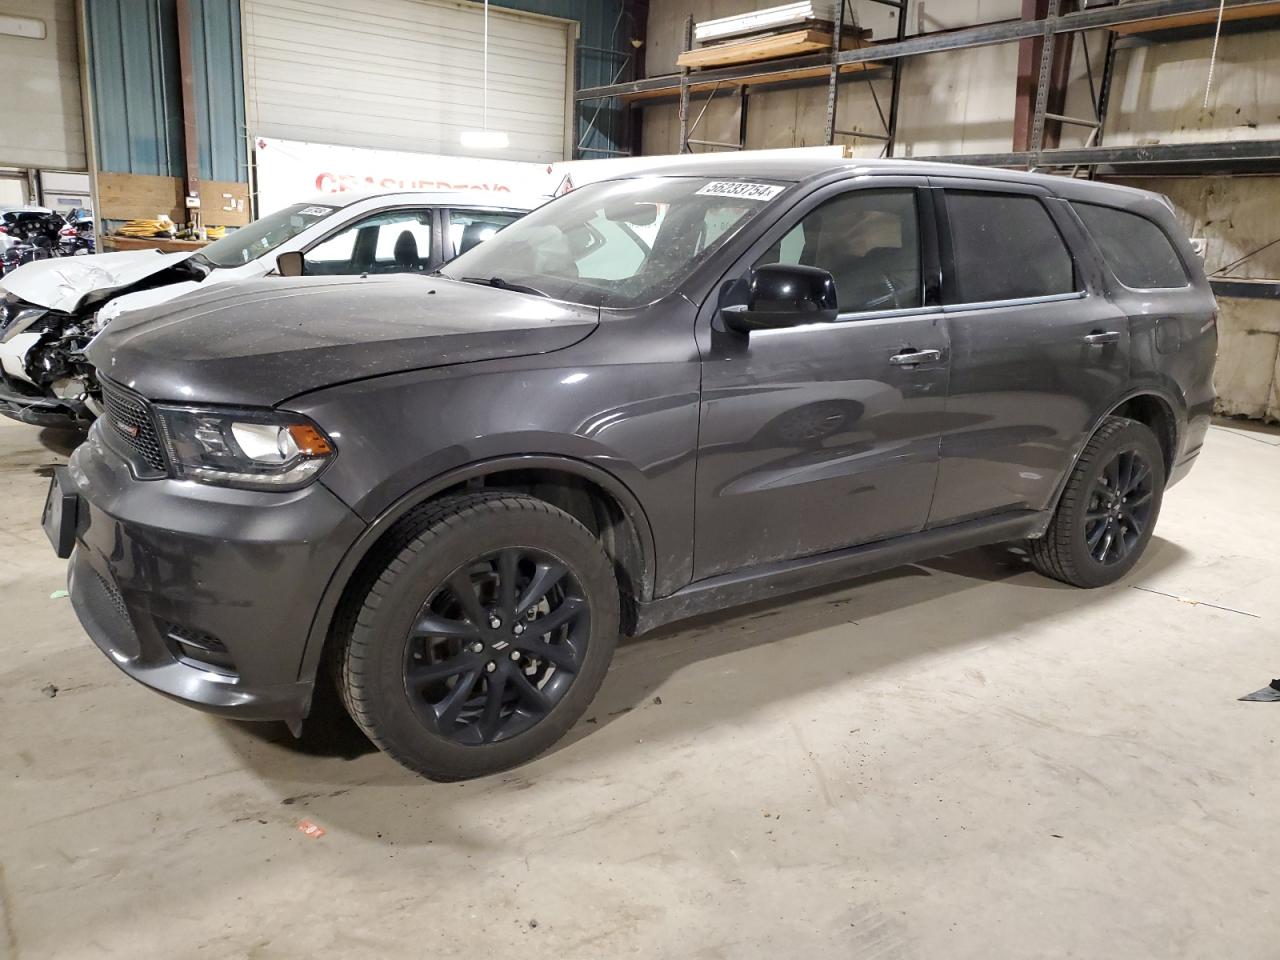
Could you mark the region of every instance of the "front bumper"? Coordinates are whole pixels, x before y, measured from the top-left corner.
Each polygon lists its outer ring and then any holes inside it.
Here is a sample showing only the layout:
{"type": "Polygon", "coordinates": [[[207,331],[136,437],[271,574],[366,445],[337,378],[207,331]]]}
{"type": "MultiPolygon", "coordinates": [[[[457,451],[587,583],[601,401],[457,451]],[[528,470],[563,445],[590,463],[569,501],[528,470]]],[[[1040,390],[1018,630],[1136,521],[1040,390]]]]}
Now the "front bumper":
{"type": "Polygon", "coordinates": [[[160,693],[201,709],[246,720],[301,720],[309,710],[314,678],[300,673],[308,633],[325,586],[344,554],[365,524],[320,483],[287,494],[240,491],[183,481],[134,479],[124,461],[103,443],[97,426],[69,461],[66,479],[79,498],[68,588],[77,617],[94,641],[123,672],[160,693]]]}
{"type": "Polygon", "coordinates": [[[82,403],[50,397],[46,398],[26,396],[7,389],[0,384],[0,414],[21,422],[37,426],[56,427],[85,426],[94,416],[82,403]]]}

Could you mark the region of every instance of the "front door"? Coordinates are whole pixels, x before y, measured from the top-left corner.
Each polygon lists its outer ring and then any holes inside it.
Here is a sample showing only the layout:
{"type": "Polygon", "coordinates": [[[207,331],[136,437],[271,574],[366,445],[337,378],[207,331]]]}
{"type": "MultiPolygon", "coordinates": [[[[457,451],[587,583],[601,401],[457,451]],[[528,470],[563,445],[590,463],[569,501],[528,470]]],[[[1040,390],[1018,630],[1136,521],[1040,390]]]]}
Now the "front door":
{"type": "Polygon", "coordinates": [[[1082,231],[1063,203],[1037,188],[969,181],[938,181],[938,207],[945,211],[940,232],[947,320],[952,352],[950,385],[942,441],[942,460],[929,525],[933,527],[1006,511],[1049,507],[1083,437],[1126,384],[1129,370],[1129,325],[1122,312],[1104,297],[1095,263],[1087,253],[1082,231]]]}
{"type": "Polygon", "coordinates": [[[304,274],[309,275],[349,275],[428,272],[441,262],[435,252],[437,247],[434,225],[436,213],[433,207],[397,207],[372,213],[337,229],[310,246],[304,253],[304,274]]]}
{"type": "Polygon", "coordinates": [[[931,219],[920,216],[932,201],[915,178],[878,179],[875,188],[834,187],[817,194],[763,236],[729,274],[729,279],[746,275],[753,266],[770,263],[802,264],[823,267],[835,277],[841,310],[839,321],[740,334],[722,328],[713,302],[704,310],[699,338],[704,360],[697,473],[695,579],[919,531],[925,524],[937,474],[940,427],[946,392],[949,347],[936,292],[936,249],[931,219]]]}

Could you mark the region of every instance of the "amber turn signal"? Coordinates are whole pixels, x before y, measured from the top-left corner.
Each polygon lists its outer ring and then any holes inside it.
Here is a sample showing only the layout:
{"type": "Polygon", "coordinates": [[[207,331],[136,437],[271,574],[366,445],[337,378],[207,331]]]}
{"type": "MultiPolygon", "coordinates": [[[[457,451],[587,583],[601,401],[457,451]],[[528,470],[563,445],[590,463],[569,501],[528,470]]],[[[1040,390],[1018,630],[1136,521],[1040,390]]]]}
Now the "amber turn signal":
{"type": "Polygon", "coordinates": [[[308,424],[294,424],[287,427],[290,436],[297,447],[299,452],[305,455],[313,457],[324,457],[333,453],[333,448],[327,439],[314,427],[308,424]]]}

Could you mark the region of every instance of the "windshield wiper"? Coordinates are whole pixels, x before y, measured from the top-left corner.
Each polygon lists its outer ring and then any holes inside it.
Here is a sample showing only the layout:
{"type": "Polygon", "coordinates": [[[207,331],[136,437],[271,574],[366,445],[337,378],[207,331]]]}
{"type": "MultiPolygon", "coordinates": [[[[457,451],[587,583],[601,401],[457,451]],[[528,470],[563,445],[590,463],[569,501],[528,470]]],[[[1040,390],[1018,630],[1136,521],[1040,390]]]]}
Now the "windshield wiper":
{"type": "Polygon", "coordinates": [[[544,297],[548,297],[548,294],[536,288],[527,285],[509,282],[500,277],[495,276],[490,278],[468,277],[461,278],[463,282],[485,285],[500,289],[544,297]]]}

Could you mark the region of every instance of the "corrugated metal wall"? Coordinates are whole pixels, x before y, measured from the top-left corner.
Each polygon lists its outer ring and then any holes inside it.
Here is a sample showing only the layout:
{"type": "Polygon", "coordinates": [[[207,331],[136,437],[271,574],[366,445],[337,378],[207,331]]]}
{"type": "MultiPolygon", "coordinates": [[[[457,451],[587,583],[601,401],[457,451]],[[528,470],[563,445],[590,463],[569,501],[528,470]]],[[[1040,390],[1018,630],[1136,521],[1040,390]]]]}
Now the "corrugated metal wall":
{"type": "MultiPolygon", "coordinates": [[[[167,176],[183,176],[181,96],[175,0],[94,0],[85,4],[99,169],[104,171],[167,176]]],[[[201,178],[223,181],[247,181],[247,170],[238,0],[191,0],[196,94],[199,128],[201,178]]]]}
{"type": "Polygon", "coordinates": [[[242,62],[240,0],[192,0],[193,57],[195,69],[195,92],[199,117],[200,175],[203,179],[246,182],[248,166],[242,62]]]}
{"type": "MultiPolygon", "coordinates": [[[[630,24],[623,0],[490,0],[493,4],[524,11],[579,21],[577,69],[579,87],[603,85],[628,79],[633,75],[625,55],[634,53],[628,40],[645,26],[630,24]]],[[[626,138],[626,119],[620,101],[614,100],[584,104],[578,111],[578,143],[585,148],[598,148],[582,152],[582,158],[598,158],[611,155],[597,150],[616,151],[626,138]],[[594,116],[595,120],[588,135],[589,122],[594,116]]]]}
{"type": "MultiPolygon", "coordinates": [[[[173,176],[183,176],[181,97],[177,50],[175,0],[87,0],[86,10],[99,168],[104,171],[173,176]]],[[[246,182],[247,172],[239,0],[191,0],[202,178],[246,182]]],[[[628,39],[638,31],[623,15],[626,0],[491,0],[497,6],[579,21],[577,69],[579,86],[604,84],[631,76],[625,54],[633,52],[628,39]]],[[[585,105],[578,113],[578,138],[583,146],[612,151],[625,141],[627,119],[617,101],[585,105]]],[[[607,152],[585,151],[583,157],[608,156],[607,152]]]]}

